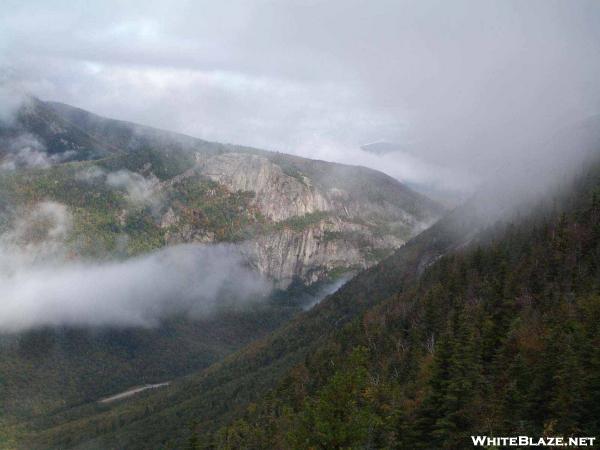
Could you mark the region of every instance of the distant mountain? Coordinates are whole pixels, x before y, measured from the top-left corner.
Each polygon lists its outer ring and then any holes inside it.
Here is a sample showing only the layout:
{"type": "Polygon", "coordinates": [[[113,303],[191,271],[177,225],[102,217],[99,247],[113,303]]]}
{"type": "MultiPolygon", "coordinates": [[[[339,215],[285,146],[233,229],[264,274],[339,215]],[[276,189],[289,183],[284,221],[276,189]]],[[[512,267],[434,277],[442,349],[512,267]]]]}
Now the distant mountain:
{"type": "MultiPolygon", "coordinates": [[[[225,305],[209,318],[169,317],[153,328],[121,328],[49,327],[0,335],[0,395],[3,399],[0,426],[0,447],[11,448],[23,425],[36,427],[57,424],[54,414],[96,407],[97,400],[141,384],[161,382],[200,370],[287,322],[347,275],[372,266],[436,221],[444,208],[388,176],[370,169],[323,162],[235,145],[214,143],[170,132],[101,117],[71,106],[30,98],[10,122],[0,123],[0,236],[12,233],[12,227],[40,204],[62,205],[72,221],[64,241],[68,262],[122,260],[164,247],[185,243],[236,245],[243,254],[247,265],[271,280],[275,288],[269,299],[259,304],[229,311],[225,305]]],[[[19,236],[20,245],[28,246],[45,236],[35,225],[19,236]]]]}
{"type": "MultiPolygon", "coordinates": [[[[442,205],[447,209],[451,209],[463,203],[467,199],[468,194],[444,185],[444,180],[433,176],[430,180],[413,181],[401,180],[405,185],[415,191],[437,202],[442,205]]],[[[400,161],[405,157],[412,163],[422,164],[425,168],[429,166],[430,172],[435,173],[435,171],[441,169],[426,158],[420,158],[415,152],[415,148],[411,148],[411,144],[401,144],[384,141],[372,142],[374,143],[365,144],[360,147],[362,151],[381,157],[391,155],[396,161],[400,161]]]]}
{"type": "Polygon", "coordinates": [[[510,189],[499,199],[484,192],[454,211],[375,266],[363,271],[316,307],[292,320],[269,336],[201,372],[172,383],[169,388],[98,411],[90,408],[57,413],[52,420],[59,425],[40,424],[31,448],[186,448],[450,448],[469,448],[471,435],[505,436],[516,434],[542,437],[550,428],[553,434],[594,436],[600,432],[598,407],[600,346],[598,279],[600,243],[600,164],[592,159],[575,179],[562,178],[561,187],[530,203],[515,204],[510,189]]]}
{"type": "Polygon", "coordinates": [[[363,151],[374,154],[379,156],[391,153],[398,152],[406,151],[406,147],[400,144],[384,141],[372,142],[374,143],[365,144],[360,147],[363,151]]]}
{"type": "Polygon", "coordinates": [[[133,253],[168,244],[187,242],[245,242],[249,263],[284,287],[296,279],[308,284],[327,278],[330,273],[368,267],[434,222],[443,211],[439,205],[383,174],[369,169],[317,161],[244,147],[212,143],[186,136],[101,117],[67,105],[30,99],[20,111],[12,125],[0,128],[0,166],[22,166],[20,171],[6,171],[0,188],[15,205],[28,205],[41,198],[61,202],[74,210],[82,233],[95,238],[81,253],[96,251],[102,246],[109,254],[114,248],[115,236],[126,232],[130,240],[128,252],[133,253]],[[147,190],[145,203],[128,202],[126,189],[106,190],[106,174],[124,170],[147,190]],[[96,223],[87,223],[85,218],[102,213],[102,231],[96,223]],[[31,172],[41,167],[49,167],[46,171],[31,172]]]}

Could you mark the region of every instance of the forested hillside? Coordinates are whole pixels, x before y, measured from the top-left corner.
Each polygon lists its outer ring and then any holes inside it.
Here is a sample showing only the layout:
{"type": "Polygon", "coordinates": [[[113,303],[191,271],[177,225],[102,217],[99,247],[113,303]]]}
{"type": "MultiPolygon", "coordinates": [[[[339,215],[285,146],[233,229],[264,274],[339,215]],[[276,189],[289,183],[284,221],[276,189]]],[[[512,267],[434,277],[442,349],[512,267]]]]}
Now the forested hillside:
{"type": "MultiPolygon", "coordinates": [[[[284,324],[351,274],[376,263],[437,219],[443,208],[390,177],[370,169],[329,163],[239,146],[215,143],[134,124],[105,118],[73,107],[27,98],[9,120],[0,119],[0,281],[14,312],[24,305],[31,309],[4,320],[0,335],[0,446],[15,446],[24,424],[52,423],[54,415],[78,414],[81,407],[95,410],[99,399],[142,384],[163,382],[199,371],[284,324]],[[227,294],[217,296],[208,312],[190,313],[189,304],[180,309],[182,292],[167,292],[163,303],[170,311],[142,324],[121,324],[132,296],[141,306],[141,316],[164,307],[145,303],[147,295],[122,296],[123,303],[107,306],[124,289],[107,293],[103,301],[86,301],[89,292],[108,288],[95,277],[111,264],[127,264],[190,244],[194,249],[227,248],[240,255],[240,263],[267,289],[240,305],[227,294]],[[115,319],[94,324],[95,314],[75,314],[55,304],[44,312],[45,292],[31,302],[26,301],[58,268],[76,273],[101,268],[86,281],[96,287],[81,286],[71,278],[55,294],[56,301],[102,309],[115,319]],[[39,276],[31,288],[32,267],[39,276]],[[58,314],[63,318],[49,322],[47,317],[58,314]]],[[[219,277],[229,277],[228,287],[238,283],[230,256],[220,260],[219,277]]],[[[194,265],[191,279],[200,284],[206,263],[194,265]]],[[[193,300],[202,311],[203,288],[193,300]]],[[[175,254],[173,262],[186,271],[185,261],[175,254]]],[[[126,282],[127,274],[116,276],[126,282]]]]}
{"type": "Polygon", "coordinates": [[[158,0],[3,0],[0,17],[0,450],[439,450],[595,447],[600,441],[600,0],[377,0],[244,0],[222,1],[158,0]]]}
{"type": "Polygon", "coordinates": [[[139,441],[156,448],[324,448],[437,448],[460,449],[470,445],[470,434],[507,435],[593,435],[598,432],[598,397],[600,300],[598,294],[600,246],[600,172],[596,166],[543,199],[516,209],[504,219],[474,227],[477,218],[461,208],[378,265],[357,276],[331,297],[270,336],[194,377],[190,377],[166,390],[105,411],[79,411],[80,415],[56,417],[56,425],[38,423],[34,447],[71,445],[75,448],[144,448],[139,441]]]}
{"type": "Polygon", "coordinates": [[[583,176],[570,190],[551,198],[533,214],[491,227],[475,243],[446,255],[426,270],[419,280],[363,314],[287,373],[276,389],[255,404],[250,404],[244,414],[206,441],[198,429],[198,448],[434,448],[459,449],[471,446],[470,435],[511,436],[594,436],[600,432],[600,291],[600,173],[597,168],[583,176]]]}
{"type": "Polygon", "coordinates": [[[74,228],[68,239],[77,244],[74,253],[87,257],[102,258],[134,255],[164,246],[180,243],[244,242],[249,264],[284,288],[298,280],[307,284],[323,280],[336,273],[368,267],[432,224],[444,212],[440,206],[388,176],[370,169],[336,164],[234,145],[209,142],[187,136],[102,117],[74,107],[30,98],[25,102],[12,122],[0,124],[0,233],[9,228],[11,219],[45,201],[63,203],[73,216],[74,228]]]}

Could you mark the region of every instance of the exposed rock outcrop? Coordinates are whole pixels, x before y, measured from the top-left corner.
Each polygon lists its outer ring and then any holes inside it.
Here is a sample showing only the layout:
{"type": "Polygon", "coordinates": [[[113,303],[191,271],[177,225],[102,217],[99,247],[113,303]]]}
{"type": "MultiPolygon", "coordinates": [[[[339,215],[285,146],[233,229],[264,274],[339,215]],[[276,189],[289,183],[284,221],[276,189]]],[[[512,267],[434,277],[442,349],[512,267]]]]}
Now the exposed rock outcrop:
{"type": "MultiPolygon", "coordinates": [[[[428,226],[427,222],[384,198],[369,202],[366,196],[359,198],[341,187],[316,187],[311,178],[298,171],[286,170],[265,156],[248,153],[231,152],[214,155],[196,154],[196,173],[224,186],[230,192],[244,191],[253,193],[252,207],[258,209],[267,222],[275,224],[270,231],[259,233],[249,238],[243,245],[249,264],[271,279],[280,287],[284,288],[296,279],[308,284],[321,280],[333,272],[362,269],[370,266],[403,244],[407,239],[428,226]]],[[[187,225],[168,236],[169,243],[184,242],[213,242],[216,235],[207,230],[194,228],[187,225]]],[[[191,171],[163,183],[165,188],[174,188],[178,182],[193,176],[191,171]]],[[[178,224],[178,219],[170,209],[163,215],[161,225],[178,224]]]]}
{"type": "Polygon", "coordinates": [[[264,216],[275,221],[281,221],[296,216],[300,216],[318,211],[328,211],[331,207],[327,199],[317,190],[301,178],[297,178],[284,173],[281,167],[273,163],[265,157],[256,155],[239,153],[227,153],[215,156],[199,161],[199,171],[205,176],[228,187],[231,191],[250,191],[256,194],[255,199],[256,205],[264,216]]]}
{"type": "Polygon", "coordinates": [[[301,230],[295,230],[289,227],[256,238],[246,243],[245,251],[251,266],[255,267],[258,271],[274,280],[279,287],[285,288],[296,278],[307,284],[311,284],[327,277],[330,273],[348,270],[364,269],[378,261],[373,251],[389,252],[403,244],[403,241],[392,236],[374,237],[368,228],[335,218],[330,218],[309,226],[301,230]]]}

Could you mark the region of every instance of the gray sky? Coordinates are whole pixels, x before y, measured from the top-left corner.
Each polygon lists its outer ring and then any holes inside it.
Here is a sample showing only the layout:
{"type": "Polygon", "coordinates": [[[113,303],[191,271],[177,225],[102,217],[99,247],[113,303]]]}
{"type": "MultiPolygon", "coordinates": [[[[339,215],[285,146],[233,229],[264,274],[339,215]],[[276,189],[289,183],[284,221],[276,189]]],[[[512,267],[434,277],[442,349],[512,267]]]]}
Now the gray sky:
{"type": "Polygon", "coordinates": [[[433,184],[450,189],[468,189],[509,166],[545,157],[545,143],[556,130],[600,112],[600,4],[597,0],[395,1],[378,0],[280,1],[114,1],[4,0],[0,17],[0,77],[8,87],[29,91],[45,99],[62,101],[105,115],[174,130],[211,140],[244,144],[317,158],[375,167],[405,181],[433,184]],[[361,144],[381,140],[403,144],[407,152],[378,157],[359,150],[361,144]]]}

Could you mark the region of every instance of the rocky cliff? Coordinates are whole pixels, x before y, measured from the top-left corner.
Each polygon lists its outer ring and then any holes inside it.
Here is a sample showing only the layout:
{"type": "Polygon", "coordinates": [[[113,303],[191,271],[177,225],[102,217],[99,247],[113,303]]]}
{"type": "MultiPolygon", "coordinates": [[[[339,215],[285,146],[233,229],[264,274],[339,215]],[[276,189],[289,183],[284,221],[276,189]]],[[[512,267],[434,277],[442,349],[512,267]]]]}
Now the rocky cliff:
{"type": "Polygon", "coordinates": [[[254,203],[265,217],[274,221],[279,221],[320,211],[327,211],[331,208],[330,204],[323,194],[311,186],[309,178],[302,176],[297,178],[284,173],[281,167],[273,163],[263,156],[239,153],[228,153],[204,158],[199,153],[198,157],[200,173],[208,178],[225,186],[232,191],[249,191],[255,194],[254,203]]]}
{"type": "Polygon", "coordinates": [[[333,272],[365,268],[378,260],[378,258],[403,244],[404,239],[389,230],[377,233],[377,224],[369,221],[375,214],[388,225],[392,223],[414,230],[409,236],[425,225],[400,209],[385,205],[359,201],[343,189],[334,186],[324,190],[317,188],[306,174],[299,172],[287,175],[281,167],[264,156],[232,152],[220,155],[204,157],[198,154],[198,170],[203,175],[233,191],[248,191],[254,194],[252,203],[263,216],[274,222],[284,222],[282,227],[252,239],[244,245],[250,264],[274,280],[281,286],[286,286],[296,278],[308,284],[318,281],[333,272]],[[305,221],[304,227],[294,223],[293,218],[298,222],[305,221]]]}

